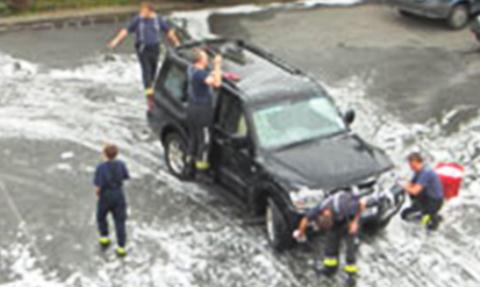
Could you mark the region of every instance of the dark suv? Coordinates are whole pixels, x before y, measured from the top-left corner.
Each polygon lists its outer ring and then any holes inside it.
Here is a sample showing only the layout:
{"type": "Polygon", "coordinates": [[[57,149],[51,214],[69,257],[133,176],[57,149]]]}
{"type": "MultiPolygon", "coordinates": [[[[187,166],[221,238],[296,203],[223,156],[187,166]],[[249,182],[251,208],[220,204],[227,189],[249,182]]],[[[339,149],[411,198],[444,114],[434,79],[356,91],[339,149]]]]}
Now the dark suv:
{"type": "Polygon", "coordinates": [[[162,142],[165,152],[165,159],[170,172],[182,179],[189,178],[185,150],[190,137],[186,122],[187,79],[186,71],[192,60],[192,48],[200,48],[222,53],[224,60],[223,66],[225,73],[223,85],[216,93],[214,121],[212,129],[210,158],[211,172],[214,182],[243,201],[253,216],[265,216],[268,239],[277,251],[293,246],[292,232],[307,210],[320,202],[328,195],[343,189],[361,196],[369,196],[373,203],[363,216],[365,224],[376,227],[385,226],[404,202],[403,192],[392,192],[387,186],[392,165],[391,161],[383,151],[367,143],[350,130],[349,126],[354,120],[353,110],[342,115],[336,107],[334,101],[320,85],[301,72],[288,66],[265,51],[244,42],[219,39],[189,44],[169,51],[156,82],[155,106],[149,114],[149,123],[162,142]]]}

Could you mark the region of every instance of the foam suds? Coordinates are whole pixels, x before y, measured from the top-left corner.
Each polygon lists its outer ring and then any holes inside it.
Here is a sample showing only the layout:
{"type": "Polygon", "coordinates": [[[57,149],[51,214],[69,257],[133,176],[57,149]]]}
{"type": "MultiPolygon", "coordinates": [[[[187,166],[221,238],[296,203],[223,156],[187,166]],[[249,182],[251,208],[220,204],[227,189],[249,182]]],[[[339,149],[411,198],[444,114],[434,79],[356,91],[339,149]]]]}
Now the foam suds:
{"type": "MultiPolygon", "coordinates": [[[[308,263],[315,251],[296,250],[282,255],[271,253],[261,227],[246,226],[242,221],[245,214],[229,202],[193,184],[180,182],[168,174],[161,158],[163,152],[158,141],[150,139],[144,113],[145,102],[141,95],[139,70],[134,56],[117,56],[114,61],[107,61],[100,55],[94,64],[87,64],[71,69],[40,69],[36,64],[13,58],[0,53],[0,85],[2,89],[0,100],[0,140],[11,139],[42,141],[66,141],[97,152],[105,141],[118,143],[136,179],[149,192],[137,193],[146,197],[140,210],[132,210],[133,216],[129,222],[133,253],[123,264],[116,260],[100,261],[96,258],[59,276],[60,271],[47,268],[46,264],[59,267],[47,258],[36,256],[31,242],[24,239],[26,235],[21,225],[18,229],[19,241],[0,248],[1,261],[11,263],[8,271],[11,275],[3,286],[13,287],[104,286],[309,286],[330,282],[319,281],[308,263]],[[28,81],[28,90],[23,89],[28,81]]],[[[446,206],[444,210],[448,217],[443,228],[435,235],[426,234],[416,226],[408,225],[395,218],[385,233],[368,243],[362,245],[361,259],[363,268],[361,286],[426,286],[478,286],[480,247],[476,230],[479,204],[477,192],[480,188],[477,178],[480,170],[480,118],[476,117],[461,125],[457,131],[449,134],[442,130],[463,107],[450,112],[440,121],[409,125],[382,111],[365,97],[366,90],[372,83],[359,77],[353,77],[329,85],[328,89],[342,108],[355,108],[358,117],[353,128],[367,139],[384,148],[400,166],[398,170],[400,175],[407,176],[408,172],[403,164],[405,154],[414,148],[423,151],[434,161],[457,161],[467,166],[467,174],[462,196],[446,206]]],[[[209,35],[207,18],[213,13],[252,13],[280,7],[280,3],[264,7],[248,6],[184,13],[175,13],[175,17],[187,17],[197,35],[209,35]]],[[[53,160],[53,168],[62,171],[79,171],[69,162],[81,156],[80,152],[62,149],[53,160]]],[[[329,4],[353,4],[357,1],[300,1],[285,7],[307,7],[329,4]]],[[[33,238],[34,242],[52,242],[49,237],[33,238]]],[[[84,163],[81,168],[92,171],[91,163],[84,163]]]]}

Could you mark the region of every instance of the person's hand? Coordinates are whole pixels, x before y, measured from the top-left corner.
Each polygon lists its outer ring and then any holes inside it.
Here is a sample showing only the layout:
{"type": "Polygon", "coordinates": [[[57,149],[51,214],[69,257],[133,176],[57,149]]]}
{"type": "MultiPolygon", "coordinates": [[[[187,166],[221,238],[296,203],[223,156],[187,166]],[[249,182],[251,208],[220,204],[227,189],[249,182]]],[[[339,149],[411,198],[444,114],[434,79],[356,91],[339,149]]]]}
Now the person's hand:
{"type": "Polygon", "coordinates": [[[301,231],[297,229],[298,230],[295,230],[293,234],[293,238],[298,242],[302,243],[307,241],[306,235],[301,232],[301,231]]]}
{"type": "Polygon", "coordinates": [[[217,54],[214,59],[214,61],[213,61],[215,66],[220,66],[222,63],[222,56],[217,54]]]}
{"type": "Polygon", "coordinates": [[[354,221],[350,224],[349,229],[349,234],[353,235],[358,233],[359,229],[359,226],[358,221],[354,221]]]}
{"type": "Polygon", "coordinates": [[[117,45],[115,41],[114,40],[110,41],[107,45],[107,47],[113,50],[117,45]]]}
{"type": "Polygon", "coordinates": [[[101,190],[100,189],[96,189],[95,192],[97,197],[99,198],[100,196],[101,190]]]}

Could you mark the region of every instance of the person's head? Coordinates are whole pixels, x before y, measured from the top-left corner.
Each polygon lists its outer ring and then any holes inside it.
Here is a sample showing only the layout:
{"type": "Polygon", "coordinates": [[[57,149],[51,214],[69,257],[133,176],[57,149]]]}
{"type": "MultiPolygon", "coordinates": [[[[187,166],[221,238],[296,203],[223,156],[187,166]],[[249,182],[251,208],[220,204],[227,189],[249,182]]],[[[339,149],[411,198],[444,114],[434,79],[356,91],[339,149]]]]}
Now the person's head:
{"type": "Polygon", "coordinates": [[[417,152],[412,152],[407,158],[409,164],[411,169],[415,172],[421,171],[424,165],[424,160],[421,154],[417,152]]]}
{"type": "Polygon", "coordinates": [[[326,208],[322,210],[320,214],[317,218],[317,222],[318,226],[321,230],[330,230],[333,225],[333,216],[332,211],[328,208],[326,208]]]}
{"type": "Polygon", "coordinates": [[[152,3],[147,1],[142,1],[140,5],[139,12],[140,16],[144,17],[148,17],[153,13],[155,13],[155,7],[152,3]]]}
{"type": "Polygon", "coordinates": [[[208,67],[209,61],[209,57],[205,50],[199,49],[195,49],[194,53],[195,55],[195,66],[198,68],[204,69],[208,67]]]}
{"type": "Polygon", "coordinates": [[[110,161],[111,160],[115,160],[119,152],[118,148],[116,145],[112,144],[108,144],[104,146],[103,153],[106,159],[110,161]]]}

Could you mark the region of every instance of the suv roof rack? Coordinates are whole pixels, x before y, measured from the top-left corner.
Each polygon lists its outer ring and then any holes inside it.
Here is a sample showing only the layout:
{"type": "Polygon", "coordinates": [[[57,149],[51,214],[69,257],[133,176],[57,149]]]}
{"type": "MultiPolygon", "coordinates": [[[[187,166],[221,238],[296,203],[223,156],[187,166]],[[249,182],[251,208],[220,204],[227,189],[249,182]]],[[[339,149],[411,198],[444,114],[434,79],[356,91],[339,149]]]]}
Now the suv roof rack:
{"type": "MultiPolygon", "coordinates": [[[[303,72],[297,68],[293,67],[270,52],[260,47],[240,39],[217,38],[211,39],[196,41],[192,41],[175,48],[173,52],[180,54],[181,58],[182,56],[182,51],[189,49],[202,48],[206,50],[211,56],[218,53],[222,54],[219,48],[223,45],[234,43],[239,47],[246,49],[256,56],[266,60],[274,66],[283,70],[293,75],[300,75],[304,76],[303,72]]],[[[183,56],[185,59],[185,54],[183,56]]]]}

